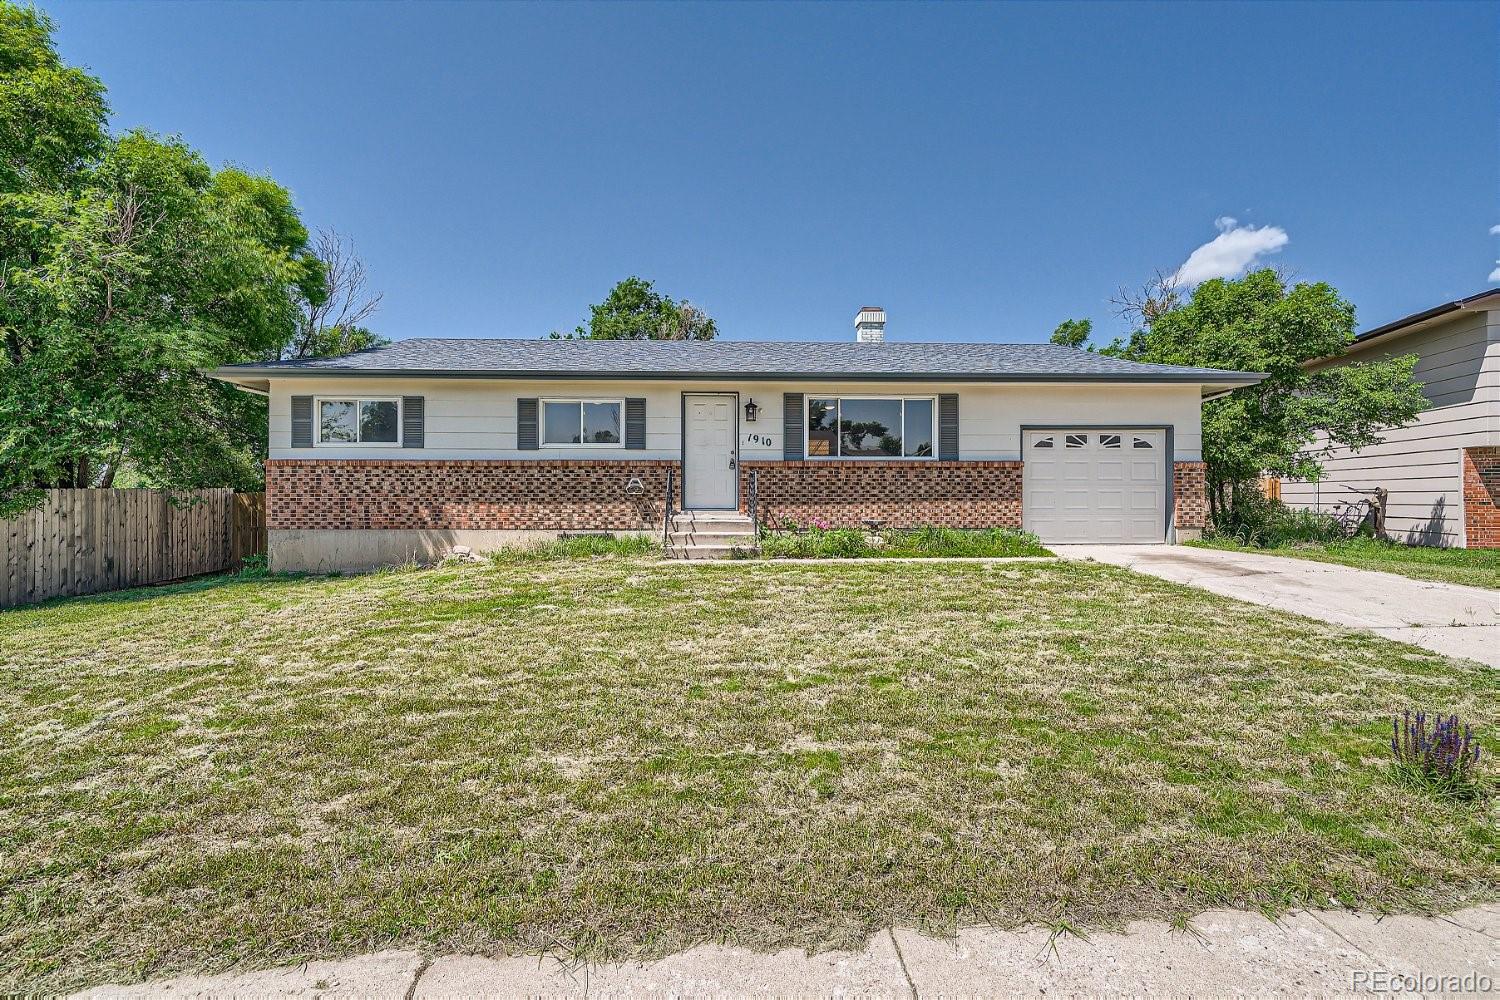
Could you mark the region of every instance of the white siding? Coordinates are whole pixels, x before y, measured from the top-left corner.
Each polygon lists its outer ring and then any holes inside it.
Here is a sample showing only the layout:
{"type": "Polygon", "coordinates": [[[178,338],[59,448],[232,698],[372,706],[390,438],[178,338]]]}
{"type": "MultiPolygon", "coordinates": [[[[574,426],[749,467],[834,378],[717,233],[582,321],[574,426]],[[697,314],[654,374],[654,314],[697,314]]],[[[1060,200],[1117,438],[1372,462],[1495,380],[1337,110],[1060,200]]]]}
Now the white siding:
{"type": "Polygon", "coordinates": [[[748,460],[782,458],[782,393],[935,396],[955,391],[960,396],[960,457],[965,460],[1019,460],[1021,425],[1081,425],[1093,424],[1174,426],[1176,459],[1198,460],[1201,446],[1199,386],[1193,385],[1052,385],[1048,386],[861,383],[701,383],[668,381],[602,382],[431,379],[272,379],[270,386],[270,453],[272,458],[502,459],[507,458],[679,458],[682,391],[739,391],[741,407],[752,396],[761,409],[756,423],[740,422],[741,458],[748,460]],[[290,395],[305,395],[422,395],[426,400],[424,449],[360,448],[290,448],[290,395]],[[647,449],[626,451],[618,448],[517,450],[517,398],[552,397],[646,398],[647,449]]]}
{"type": "Polygon", "coordinates": [[[1388,489],[1387,531],[1390,538],[1412,543],[1451,546],[1463,545],[1461,455],[1464,447],[1500,445],[1500,310],[1463,313],[1349,356],[1353,361],[1416,353],[1420,358],[1415,373],[1432,405],[1413,424],[1387,432],[1383,443],[1355,452],[1339,448],[1324,462],[1325,474],[1320,483],[1284,482],[1281,488],[1284,502],[1352,517],[1364,498],[1359,490],[1388,489]]]}

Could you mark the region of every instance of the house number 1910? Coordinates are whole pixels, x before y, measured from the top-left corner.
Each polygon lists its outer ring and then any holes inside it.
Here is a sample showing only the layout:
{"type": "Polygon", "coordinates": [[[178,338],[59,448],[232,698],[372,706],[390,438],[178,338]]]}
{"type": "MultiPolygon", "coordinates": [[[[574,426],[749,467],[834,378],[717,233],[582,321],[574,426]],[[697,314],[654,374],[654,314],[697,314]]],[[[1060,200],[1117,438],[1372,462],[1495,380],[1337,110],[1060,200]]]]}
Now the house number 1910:
{"type": "Polygon", "coordinates": [[[750,434],[747,438],[747,443],[756,446],[771,446],[773,442],[770,435],[758,434],[750,434]]]}

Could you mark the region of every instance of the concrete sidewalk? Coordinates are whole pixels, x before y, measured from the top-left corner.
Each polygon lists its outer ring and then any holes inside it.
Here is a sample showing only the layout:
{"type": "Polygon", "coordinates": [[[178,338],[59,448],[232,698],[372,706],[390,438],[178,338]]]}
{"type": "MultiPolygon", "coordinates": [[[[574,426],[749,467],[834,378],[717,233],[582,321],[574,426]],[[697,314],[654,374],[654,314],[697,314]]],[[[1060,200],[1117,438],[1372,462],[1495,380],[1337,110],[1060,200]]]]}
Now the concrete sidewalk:
{"type": "Polygon", "coordinates": [[[1064,558],[1096,560],[1246,601],[1352,628],[1359,628],[1448,655],[1466,657],[1500,668],[1500,591],[1407,578],[1403,576],[1290,557],[1172,545],[1160,546],[1053,545],[1051,549],[1064,558]]]}
{"type": "Polygon", "coordinates": [[[761,954],[737,948],[703,946],[653,963],[570,968],[554,958],[536,955],[501,959],[453,955],[427,959],[415,952],[395,951],[264,972],[180,979],[134,987],[104,986],[79,996],[175,998],[215,996],[428,998],[494,996],[594,997],[783,996],[949,997],[962,996],[1261,996],[1482,995],[1500,989],[1500,903],[1435,917],[1377,917],[1345,911],[1299,912],[1275,922],[1242,911],[1212,911],[1195,918],[1185,932],[1158,921],[1139,921],[1122,933],[1097,933],[1086,939],[1031,928],[1013,932],[970,928],[945,941],[904,929],[876,934],[861,952],[761,954]]]}

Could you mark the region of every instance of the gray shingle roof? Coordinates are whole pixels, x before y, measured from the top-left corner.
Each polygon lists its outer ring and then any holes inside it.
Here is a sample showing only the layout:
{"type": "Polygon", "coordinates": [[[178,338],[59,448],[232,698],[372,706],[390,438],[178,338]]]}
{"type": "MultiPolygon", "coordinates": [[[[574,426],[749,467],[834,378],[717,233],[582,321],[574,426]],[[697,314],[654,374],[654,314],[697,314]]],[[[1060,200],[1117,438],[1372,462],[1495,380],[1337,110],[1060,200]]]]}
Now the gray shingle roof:
{"type": "Polygon", "coordinates": [[[1260,381],[1261,375],[1201,368],[1130,362],[1059,345],[978,343],[709,341],[702,342],[483,339],[407,339],[382,347],[333,358],[227,366],[210,373],[226,378],[318,375],[571,378],[744,378],[794,380],[838,378],[915,381],[1110,381],[1248,383],[1260,381]]]}

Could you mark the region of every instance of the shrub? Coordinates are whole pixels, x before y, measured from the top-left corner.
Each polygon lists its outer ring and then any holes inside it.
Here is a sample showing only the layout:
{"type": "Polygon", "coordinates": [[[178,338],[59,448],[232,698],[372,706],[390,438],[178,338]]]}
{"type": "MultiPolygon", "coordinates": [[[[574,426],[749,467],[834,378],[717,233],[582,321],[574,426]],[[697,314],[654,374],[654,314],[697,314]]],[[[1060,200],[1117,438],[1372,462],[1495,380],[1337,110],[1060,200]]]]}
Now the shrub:
{"type": "Polygon", "coordinates": [[[1301,543],[1324,543],[1343,540],[1350,536],[1350,531],[1334,516],[1320,512],[1289,507],[1278,500],[1272,500],[1255,491],[1247,491],[1235,506],[1217,513],[1215,523],[1207,534],[1211,538],[1215,537],[1228,538],[1247,546],[1276,547],[1301,543]]]}
{"type": "Polygon", "coordinates": [[[652,537],[641,534],[617,536],[609,534],[580,534],[531,545],[503,548],[490,553],[491,561],[506,562],[529,560],[547,560],[594,557],[620,557],[644,555],[659,552],[659,547],[652,537]]]}
{"type": "Polygon", "coordinates": [[[767,558],[955,557],[994,557],[1050,555],[1033,534],[1012,529],[954,529],[928,526],[909,529],[889,529],[873,532],[857,529],[836,529],[818,520],[806,528],[784,519],[779,530],[763,530],[760,537],[761,556],[767,558]]]}
{"type": "Polygon", "coordinates": [[[261,578],[269,575],[268,555],[261,553],[244,556],[238,575],[249,578],[261,578]]]}
{"type": "Polygon", "coordinates": [[[1391,748],[1397,777],[1407,783],[1433,789],[1441,793],[1462,798],[1472,798],[1480,791],[1479,769],[1480,747],[1473,737],[1471,726],[1461,725],[1457,715],[1437,715],[1430,721],[1425,712],[1406,711],[1403,716],[1392,720],[1393,730],[1391,748]]]}
{"type": "Polygon", "coordinates": [[[920,527],[915,529],[887,532],[881,554],[896,556],[992,557],[1046,555],[1050,554],[1035,535],[1021,530],[1002,528],[980,529],[957,529],[938,527],[920,527]]]}
{"type": "Polygon", "coordinates": [[[870,555],[872,548],[863,530],[811,527],[804,529],[797,529],[763,532],[760,538],[761,555],[768,558],[846,558],[870,555]]]}

